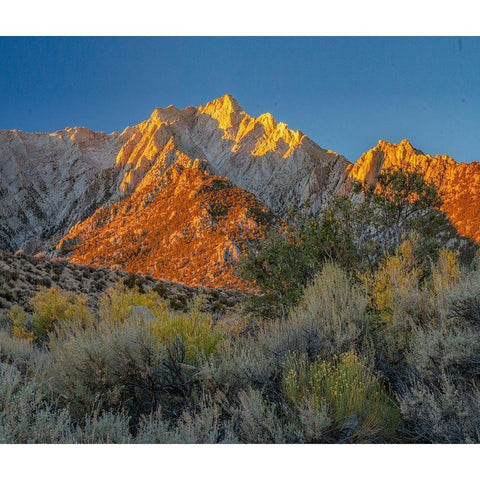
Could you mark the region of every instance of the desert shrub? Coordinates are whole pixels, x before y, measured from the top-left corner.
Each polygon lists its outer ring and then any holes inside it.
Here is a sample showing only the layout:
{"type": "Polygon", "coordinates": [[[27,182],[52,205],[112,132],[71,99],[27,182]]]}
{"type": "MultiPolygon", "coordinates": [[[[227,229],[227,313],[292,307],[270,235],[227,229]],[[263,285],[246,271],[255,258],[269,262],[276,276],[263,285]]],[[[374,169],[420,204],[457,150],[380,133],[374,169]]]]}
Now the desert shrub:
{"type": "Polygon", "coordinates": [[[223,428],[221,420],[221,409],[219,405],[212,404],[211,402],[204,402],[196,412],[185,411],[170,432],[168,439],[168,443],[219,443],[222,439],[222,432],[223,428]]]}
{"type": "Polygon", "coordinates": [[[226,441],[230,443],[233,439],[229,437],[225,437],[225,429],[221,418],[222,412],[222,408],[218,403],[203,399],[195,411],[189,410],[185,410],[177,420],[173,422],[169,422],[162,414],[161,409],[155,412],[142,418],[139,427],[138,432],[135,438],[135,443],[180,443],[184,444],[201,443],[218,443],[226,441]]]}
{"type": "Polygon", "coordinates": [[[480,443],[480,392],[478,384],[472,383],[465,383],[457,381],[451,376],[443,374],[432,383],[421,379],[414,380],[398,394],[399,407],[405,423],[403,436],[406,441],[421,443],[480,443]]]}
{"type": "Polygon", "coordinates": [[[37,379],[23,377],[13,365],[0,364],[0,443],[129,443],[132,437],[129,432],[129,419],[124,415],[105,412],[97,416],[86,417],[83,426],[73,422],[69,412],[64,408],[58,408],[54,402],[50,402],[44,395],[37,379]]]}
{"type": "Polygon", "coordinates": [[[76,294],[72,292],[63,291],[56,287],[47,289],[43,288],[31,299],[30,303],[33,309],[32,322],[32,328],[33,332],[36,336],[41,338],[46,336],[49,332],[53,330],[56,323],[68,320],[75,320],[85,324],[92,321],[92,316],[86,304],[87,299],[85,295],[76,294]]]}
{"type": "Polygon", "coordinates": [[[286,228],[270,232],[267,238],[253,245],[241,259],[238,272],[246,279],[255,282],[261,292],[262,296],[252,296],[247,309],[265,317],[286,317],[290,308],[296,304],[302,296],[304,288],[321,268],[325,261],[336,262],[345,267],[353,268],[357,263],[358,252],[354,242],[354,236],[341,225],[350,224],[344,220],[349,214],[352,204],[344,197],[339,197],[335,202],[324,214],[321,220],[303,216],[297,213],[292,215],[290,225],[286,228]]]}
{"type": "Polygon", "coordinates": [[[473,325],[480,325],[480,270],[473,270],[466,275],[460,282],[448,291],[446,302],[447,315],[451,317],[463,319],[473,325]]]}
{"type": "Polygon", "coordinates": [[[230,438],[235,438],[242,443],[285,443],[285,437],[281,422],[276,413],[276,407],[268,402],[262,395],[260,391],[251,388],[246,391],[241,391],[238,396],[238,400],[237,404],[231,408],[231,419],[228,429],[230,438]]]}
{"type": "Polygon", "coordinates": [[[196,402],[196,391],[201,389],[199,371],[202,361],[215,351],[221,336],[210,316],[201,312],[199,303],[191,308],[189,313],[178,313],[167,310],[164,302],[158,303],[158,297],[135,292],[130,296],[129,292],[115,292],[107,298],[115,313],[109,316],[101,312],[102,321],[85,327],[79,323],[62,324],[50,335],[49,348],[51,362],[47,370],[51,394],[60,398],[61,404],[67,406],[75,419],[80,421],[87,415],[102,411],[119,412],[124,411],[131,419],[132,425],[136,425],[141,415],[147,414],[161,406],[165,415],[177,418],[188,405],[196,402]],[[147,303],[146,311],[135,309],[137,301],[147,303]],[[155,315],[150,311],[152,307],[155,315]]]}
{"type": "Polygon", "coordinates": [[[396,250],[394,254],[388,255],[383,259],[377,271],[366,281],[370,289],[373,311],[374,341],[376,348],[377,365],[389,378],[392,382],[396,382],[405,372],[405,352],[408,346],[414,328],[431,323],[435,317],[435,304],[431,292],[424,283],[424,266],[417,256],[418,237],[413,236],[401,244],[396,250]]]}
{"type": "Polygon", "coordinates": [[[455,316],[453,308],[458,290],[463,292],[464,276],[460,270],[457,253],[442,248],[436,262],[430,262],[428,270],[425,262],[421,262],[416,254],[417,237],[412,237],[399,246],[394,255],[387,256],[374,276],[370,285],[373,304],[382,321],[378,324],[375,337],[380,368],[389,376],[392,381],[398,382],[409,372],[405,370],[416,364],[427,366],[428,357],[432,361],[444,365],[455,357],[459,363],[467,361],[468,336],[474,334],[466,332],[467,326],[451,320],[455,316]],[[446,352],[442,359],[441,351],[446,352]]]}
{"type": "Polygon", "coordinates": [[[391,438],[395,433],[398,423],[398,416],[396,408],[383,389],[379,380],[370,370],[361,363],[357,355],[352,352],[347,352],[329,362],[318,359],[310,363],[305,355],[301,356],[293,354],[285,359],[284,369],[283,390],[285,396],[293,405],[298,406],[304,411],[308,410],[318,412],[322,420],[323,429],[327,426],[325,415],[332,421],[330,428],[338,438],[357,440],[371,440],[391,438]]]}
{"type": "Polygon", "coordinates": [[[460,267],[457,252],[444,248],[440,250],[437,262],[431,267],[432,285],[433,292],[437,295],[449,290],[456,286],[460,278],[460,267]]]}
{"type": "Polygon", "coordinates": [[[24,339],[30,341],[34,341],[35,335],[32,330],[32,321],[31,317],[27,314],[23,308],[18,305],[13,305],[9,312],[9,316],[11,323],[11,331],[13,336],[19,339],[24,339]]]}
{"type": "Polygon", "coordinates": [[[104,295],[100,298],[99,305],[99,315],[102,320],[122,322],[129,318],[136,307],[141,306],[146,307],[154,315],[161,315],[168,307],[168,303],[160,297],[158,293],[151,291],[144,293],[139,292],[137,288],[128,289],[123,283],[117,283],[114,287],[110,287],[104,295]]]}
{"type": "Polygon", "coordinates": [[[237,307],[229,311],[224,312],[217,320],[216,323],[219,327],[225,334],[227,336],[234,339],[246,334],[252,328],[251,321],[248,315],[244,315],[242,311],[240,306],[237,307]]]}
{"type": "Polygon", "coordinates": [[[366,314],[367,300],[360,286],[350,281],[349,275],[333,264],[327,263],[312,284],[306,289],[305,296],[285,320],[264,321],[257,325],[252,325],[248,335],[237,338],[230,344],[228,349],[224,348],[212,374],[224,392],[237,392],[250,386],[262,390],[267,397],[276,398],[280,389],[282,365],[284,358],[292,352],[307,355],[312,361],[320,354],[330,356],[355,348],[362,349],[368,324],[366,314]]]}
{"type": "Polygon", "coordinates": [[[170,422],[162,416],[162,411],[160,408],[155,411],[150,412],[148,415],[144,415],[140,418],[136,436],[135,437],[135,442],[142,444],[164,443],[168,443],[170,433],[172,426],[170,422]]]}
{"type": "Polygon", "coordinates": [[[384,321],[391,324],[397,320],[402,321],[402,317],[410,316],[412,311],[416,316],[424,310],[420,288],[420,283],[424,273],[416,252],[419,242],[419,236],[412,236],[401,244],[392,255],[385,257],[377,271],[375,272],[371,290],[371,296],[375,305],[384,321]],[[401,307],[408,307],[406,311],[401,307]]]}
{"type": "Polygon", "coordinates": [[[350,275],[334,264],[326,263],[321,271],[310,285],[305,289],[303,297],[298,307],[291,312],[289,318],[291,323],[306,323],[315,324],[323,338],[323,348],[330,354],[338,354],[358,346],[367,327],[366,311],[368,304],[368,300],[366,294],[350,275]]]}
{"type": "Polygon", "coordinates": [[[454,323],[440,320],[427,327],[418,327],[414,329],[406,354],[406,359],[411,369],[426,379],[445,373],[454,374],[458,377],[465,376],[472,378],[480,376],[480,330],[461,323],[454,323]]]}
{"type": "Polygon", "coordinates": [[[306,290],[303,298],[298,306],[292,311],[286,320],[267,323],[259,331],[256,337],[256,342],[262,346],[267,353],[282,361],[284,356],[290,352],[305,353],[313,360],[321,351],[325,353],[340,353],[346,349],[352,348],[360,339],[366,325],[365,312],[367,305],[367,300],[360,287],[349,280],[349,275],[343,272],[339,267],[332,264],[326,264],[314,281],[306,290]]]}
{"type": "Polygon", "coordinates": [[[130,420],[128,416],[122,413],[102,412],[99,416],[95,415],[91,417],[86,417],[85,421],[82,426],[77,426],[73,429],[72,438],[72,443],[97,444],[119,444],[132,443],[134,438],[130,432],[130,420]]]}
{"type": "Polygon", "coordinates": [[[241,259],[239,271],[245,279],[255,282],[262,295],[250,297],[249,309],[267,317],[286,316],[290,308],[296,304],[302,295],[302,290],[320,269],[325,261],[336,262],[345,269],[355,273],[374,270],[384,256],[393,253],[405,239],[414,234],[419,238],[416,248],[423,258],[436,258],[441,247],[449,240],[459,246],[467,240],[460,239],[444,214],[438,210],[441,205],[441,199],[434,184],[424,179],[421,173],[414,171],[393,170],[380,172],[374,185],[355,184],[354,189],[358,197],[354,200],[343,195],[333,198],[318,219],[294,213],[290,218],[288,227],[273,231],[263,240],[252,245],[241,259]]]}
{"type": "Polygon", "coordinates": [[[14,365],[23,373],[34,373],[40,363],[40,358],[43,354],[32,343],[29,339],[20,338],[10,335],[8,331],[4,330],[0,330],[0,362],[2,362],[14,365]]]}
{"type": "Polygon", "coordinates": [[[203,304],[201,297],[197,297],[191,304],[188,313],[180,313],[165,309],[157,314],[152,325],[152,333],[155,339],[161,344],[169,346],[175,342],[179,342],[184,346],[185,352],[185,357],[188,362],[194,362],[201,356],[208,356],[216,352],[218,345],[224,337],[224,333],[220,326],[214,325],[212,317],[208,314],[201,311],[203,304]]]}
{"type": "MultiPolygon", "coordinates": [[[[406,428],[406,434],[411,441],[430,442],[466,442],[479,441],[480,425],[479,421],[480,399],[478,379],[480,374],[480,325],[472,317],[471,304],[478,300],[477,271],[464,276],[454,274],[448,282],[442,282],[441,301],[436,300],[436,316],[430,324],[414,327],[405,356],[409,374],[397,394],[406,428]]],[[[438,293],[439,289],[434,286],[431,294],[438,293]]],[[[445,268],[455,272],[455,265],[445,268]]]]}
{"type": "Polygon", "coordinates": [[[0,443],[63,443],[71,441],[70,419],[67,411],[57,411],[50,406],[41,394],[37,381],[24,379],[15,366],[2,363],[0,367],[0,443]]]}
{"type": "Polygon", "coordinates": [[[60,403],[68,408],[75,420],[81,420],[95,412],[124,410],[130,416],[139,415],[157,407],[157,391],[161,374],[159,367],[165,356],[164,350],[160,349],[151,334],[150,324],[133,318],[128,322],[118,323],[104,321],[86,328],[78,324],[72,324],[59,327],[50,337],[49,346],[50,361],[46,368],[45,376],[48,380],[45,386],[54,398],[58,398],[60,403]]]}

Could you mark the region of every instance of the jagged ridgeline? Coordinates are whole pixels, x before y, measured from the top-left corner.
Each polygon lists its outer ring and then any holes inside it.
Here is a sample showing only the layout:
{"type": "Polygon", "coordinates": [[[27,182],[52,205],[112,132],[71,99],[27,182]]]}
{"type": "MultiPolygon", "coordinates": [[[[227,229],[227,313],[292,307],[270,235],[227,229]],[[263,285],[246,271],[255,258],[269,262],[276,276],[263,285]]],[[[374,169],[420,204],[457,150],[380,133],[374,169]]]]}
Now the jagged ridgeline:
{"type": "Polygon", "coordinates": [[[425,155],[404,141],[397,145],[381,142],[353,165],[343,156],[320,147],[301,132],[292,130],[284,123],[277,123],[268,112],[255,118],[246,113],[231,95],[226,95],[202,106],[178,109],[173,106],[155,109],[149,119],[120,133],[104,134],[84,128],[70,128],[50,134],[0,131],[0,249],[65,257],[74,263],[111,267],[193,285],[245,289],[249,286],[235,274],[235,264],[249,240],[262,238],[271,228],[279,225],[289,209],[297,208],[309,214],[319,214],[335,194],[351,192],[352,178],[374,183],[379,171],[392,168],[416,168],[437,185],[444,203],[442,208],[459,233],[480,242],[480,163],[459,164],[449,157],[425,155]]]}

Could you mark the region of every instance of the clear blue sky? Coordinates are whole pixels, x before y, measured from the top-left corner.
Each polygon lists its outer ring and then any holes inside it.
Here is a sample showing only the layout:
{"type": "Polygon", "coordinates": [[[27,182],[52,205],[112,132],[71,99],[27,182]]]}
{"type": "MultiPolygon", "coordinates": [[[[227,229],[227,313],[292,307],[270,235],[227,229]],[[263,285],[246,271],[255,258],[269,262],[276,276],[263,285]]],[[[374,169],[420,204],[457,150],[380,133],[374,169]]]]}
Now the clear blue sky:
{"type": "Polygon", "coordinates": [[[0,129],[18,128],[27,131],[54,131],[69,126],[84,126],[107,132],[120,131],[147,118],[154,108],[172,103],[179,107],[201,104],[230,92],[246,111],[254,115],[269,111],[292,128],[301,130],[322,146],[344,154],[351,162],[381,139],[396,142],[406,137],[417,147],[430,154],[445,153],[460,161],[480,160],[480,38],[412,38],[319,37],[311,38],[234,37],[198,38],[184,37],[34,38],[0,38],[0,129]]]}

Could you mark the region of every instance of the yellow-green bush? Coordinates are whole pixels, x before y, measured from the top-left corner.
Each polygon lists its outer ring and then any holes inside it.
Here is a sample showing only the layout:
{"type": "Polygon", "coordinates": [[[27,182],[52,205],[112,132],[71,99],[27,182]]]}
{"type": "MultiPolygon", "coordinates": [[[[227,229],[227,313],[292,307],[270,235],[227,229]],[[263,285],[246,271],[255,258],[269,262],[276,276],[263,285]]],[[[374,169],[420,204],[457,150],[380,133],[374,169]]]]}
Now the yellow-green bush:
{"type": "Polygon", "coordinates": [[[354,352],[349,352],[335,358],[330,362],[319,360],[309,363],[305,355],[301,356],[293,354],[286,358],[284,365],[283,392],[286,398],[298,407],[308,406],[319,412],[326,410],[334,428],[342,429],[350,426],[354,431],[353,436],[357,438],[388,437],[394,435],[398,421],[398,412],[383,388],[378,378],[371,373],[370,369],[363,365],[354,352]]]}
{"type": "Polygon", "coordinates": [[[13,337],[20,339],[24,339],[29,341],[33,341],[35,337],[34,333],[31,331],[31,327],[27,313],[18,305],[13,305],[9,312],[9,316],[12,323],[12,327],[11,332],[13,337]]]}
{"type": "Polygon", "coordinates": [[[435,294],[439,294],[448,290],[455,286],[458,282],[460,277],[460,266],[458,260],[458,253],[447,249],[442,249],[439,254],[439,257],[437,261],[432,267],[432,287],[435,294]]]}
{"type": "Polygon", "coordinates": [[[42,337],[54,329],[56,323],[68,320],[74,320],[83,324],[87,324],[92,320],[92,316],[87,306],[87,296],[64,291],[56,287],[47,288],[43,288],[31,299],[30,303],[33,309],[33,331],[37,336],[42,337]]]}
{"type": "Polygon", "coordinates": [[[224,333],[221,327],[214,325],[212,317],[208,314],[201,311],[201,299],[197,298],[192,304],[187,313],[180,313],[165,309],[155,315],[156,319],[152,325],[152,333],[154,337],[160,344],[171,345],[176,341],[180,341],[185,349],[185,359],[189,362],[194,362],[200,355],[204,354],[208,356],[216,352],[219,344],[224,339],[224,333]]]}
{"type": "Polygon", "coordinates": [[[105,294],[100,298],[99,307],[99,315],[102,320],[122,322],[131,316],[134,307],[141,306],[148,308],[152,315],[156,316],[160,315],[168,309],[168,304],[158,293],[151,291],[144,293],[140,293],[137,288],[130,289],[120,282],[113,287],[109,288],[105,294]]]}
{"type": "Polygon", "coordinates": [[[393,318],[399,302],[402,298],[407,297],[411,298],[418,296],[420,281],[423,274],[422,268],[417,265],[417,259],[415,253],[419,241],[417,236],[412,236],[401,244],[396,250],[394,254],[386,257],[375,274],[372,282],[371,295],[375,305],[379,311],[383,320],[390,324],[394,319],[393,318]]]}

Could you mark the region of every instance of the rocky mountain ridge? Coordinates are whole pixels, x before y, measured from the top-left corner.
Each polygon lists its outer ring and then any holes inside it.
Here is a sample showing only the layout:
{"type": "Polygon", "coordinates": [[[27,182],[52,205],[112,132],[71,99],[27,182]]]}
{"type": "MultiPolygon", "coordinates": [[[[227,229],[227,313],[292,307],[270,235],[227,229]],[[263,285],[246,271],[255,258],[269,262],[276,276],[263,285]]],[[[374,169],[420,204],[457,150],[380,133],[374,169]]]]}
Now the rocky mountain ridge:
{"type": "Polygon", "coordinates": [[[289,208],[294,207],[318,216],[334,194],[349,193],[352,179],[373,183],[380,170],[394,168],[417,169],[436,184],[444,201],[443,209],[459,233],[480,242],[480,163],[460,164],[446,156],[433,157],[417,150],[405,139],[397,145],[382,141],[352,164],[343,156],[322,148],[301,132],[292,130],[268,113],[253,117],[244,111],[230,94],[201,106],[178,109],[173,106],[155,109],[147,120],[120,133],[104,134],[84,128],[70,128],[51,134],[0,131],[0,249],[14,251],[20,248],[30,253],[45,252],[49,255],[65,256],[76,263],[124,269],[191,285],[221,286],[239,289],[248,288],[235,275],[234,266],[246,242],[262,237],[271,226],[278,225],[289,208]]]}

